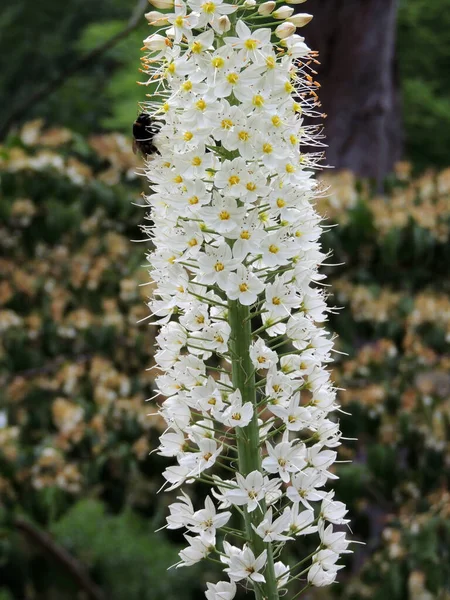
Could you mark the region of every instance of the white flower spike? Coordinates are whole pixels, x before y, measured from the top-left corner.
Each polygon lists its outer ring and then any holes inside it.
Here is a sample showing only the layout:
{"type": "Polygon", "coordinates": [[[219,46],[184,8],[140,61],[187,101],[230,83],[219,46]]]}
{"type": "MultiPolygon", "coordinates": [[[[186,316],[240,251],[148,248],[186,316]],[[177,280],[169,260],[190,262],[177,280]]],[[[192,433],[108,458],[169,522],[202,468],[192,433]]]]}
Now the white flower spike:
{"type": "Polygon", "coordinates": [[[319,190],[312,173],[322,159],[319,129],[309,120],[321,114],[313,68],[315,57],[295,28],[305,26],[312,16],[294,11],[292,6],[306,0],[267,1],[189,0],[149,0],[154,9],[145,16],[158,30],[144,40],[143,68],[152,94],[145,106],[149,154],[144,166],[151,193],[146,198],[150,213],[143,229],[153,244],[148,254],[154,295],[148,302],[159,330],[155,356],[157,393],[165,398],[158,411],[167,426],[155,451],[174,462],[163,471],[165,492],[184,487],[170,507],[166,528],[184,530],[187,545],[179,554],[181,568],[211,558],[224,565],[223,581],[206,583],[205,600],[234,600],[241,586],[258,600],[297,596],[299,578],[307,579],[307,587],[333,584],[340,568],[338,556],[349,551],[345,534],[332,528],[348,523],[345,507],[328,487],[336,477],[333,465],[342,436],[333,412],[339,407],[327,367],[334,343],[324,328],[328,312],[320,267],[327,257],[320,245],[322,225],[314,206],[319,190]],[[282,554],[284,545],[301,536],[314,536],[317,550],[309,557],[290,563],[282,554]],[[210,495],[192,502],[184,490],[197,480],[210,487],[210,495]],[[304,152],[316,143],[318,152],[304,152]]]}

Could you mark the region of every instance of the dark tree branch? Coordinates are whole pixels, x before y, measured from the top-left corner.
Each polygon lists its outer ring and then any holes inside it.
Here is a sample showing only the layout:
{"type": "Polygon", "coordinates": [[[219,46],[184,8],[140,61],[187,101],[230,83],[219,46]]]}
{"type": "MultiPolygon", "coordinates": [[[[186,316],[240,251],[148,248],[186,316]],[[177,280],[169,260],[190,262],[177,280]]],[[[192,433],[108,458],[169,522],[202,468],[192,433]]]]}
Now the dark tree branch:
{"type": "Polygon", "coordinates": [[[31,541],[44,550],[61,564],[70,574],[77,583],[81,589],[83,589],[91,600],[106,600],[104,593],[90,578],[84,566],[76,559],[64,548],[55,542],[53,538],[47,533],[38,529],[28,521],[18,516],[14,521],[15,527],[28,537],[31,541]]]}
{"type": "Polygon", "coordinates": [[[97,46],[91,51],[76,62],[67,70],[48,82],[33,94],[17,105],[0,127],[0,140],[6,136],[9,130],[20,118],[23,114],[27,114],[29,110],[63,85],[72,76],[96,60],[119,42],[128,36],[139,24],[148,3],[147,0],[139,0],[125,28],[105,42],[97,46]]]}

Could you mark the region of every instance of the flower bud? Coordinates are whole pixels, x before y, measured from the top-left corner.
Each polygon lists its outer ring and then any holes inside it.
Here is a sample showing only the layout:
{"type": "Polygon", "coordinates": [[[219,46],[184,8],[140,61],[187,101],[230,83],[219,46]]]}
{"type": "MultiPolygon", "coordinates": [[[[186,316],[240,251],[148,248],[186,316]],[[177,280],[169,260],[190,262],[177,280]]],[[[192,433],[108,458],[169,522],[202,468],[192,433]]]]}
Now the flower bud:
{"type": "Polygon", "coordinates": [[[145,13],[145,17],[149,23],[149,24],[159,26],[167,25],[169,22],[164,14],[161,13],[157,11],[151,11],[147,13],[145,13]]]}
{"type": "Polygon", "coordinates": [[[276,2],[272,1],[267,1],[260,5],[258,9],[258,13],[261,15],[266,16],[270,15],[276,6],[276,2]]]}
{"type": "Polygon", "coordinates": [[[218,20],[218,30],[223,33],[228,32],[231,28],[231,24],[230,20],[227,15],[222,15],[218,20]]]}
{"type": "Polygon", "coordinates": [[[151,5],[158,9],[169,9],[173,8],[174,4],[174,0],[148,0],[151,5]]]}
{"type": "Polygon", "coordinates": [[[294,10],[293,8],[287,6],[283,6],[273,12],[272,16],[276,19],[283,19],[283,20],[288,18],[293,14],[294,10]]]}
{"type": "Polygon", "coordinates": [[[256,7],[256,0],[245,0],[242,6],[245,8],[253,8],[255,5],[256,7]]]}
{"type": "Polygon", "coordinates": [[[286,0],[287,4],[294,4],[292,5],[304,3],[307,0],[286,0]]]}
{"type": "Polygon", "coordinates": [[[296,30],[296,26],[292,23],[288,21],[286,21],[278,26],[275,30],[275,35],[280,39],[284,39],[290,36],[295,33],[296,30]]]}
{"type": "Polygon", "coordinates": [[[290,22],[297,27],[297,28],[302,27],[309,23],[313,18],[313,15],[306,13],[300,13],[295,15],[290,18],[290,22]]]}
{"type": "Polygon", "coordinates": [[[146,38],[143,42],[145,47],[146,48],[151,51],[159,51],[163,50],[166,46],[166,37],[159,34],[152,34],[146,38]]]}

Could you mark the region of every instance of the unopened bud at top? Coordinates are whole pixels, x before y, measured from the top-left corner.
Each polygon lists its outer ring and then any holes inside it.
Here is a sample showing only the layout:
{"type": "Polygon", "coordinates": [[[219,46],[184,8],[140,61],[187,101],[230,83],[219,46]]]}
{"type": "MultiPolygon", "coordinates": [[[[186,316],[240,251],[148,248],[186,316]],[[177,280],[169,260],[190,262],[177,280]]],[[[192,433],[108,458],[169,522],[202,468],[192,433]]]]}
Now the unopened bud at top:
{"type": "Polygon", "coordinates": [[[258,12],[260,15],[267,16],[272,13],[276,6],[276,2],[272,1],[268,1],[261,4],[258,9],[258,12]]]}
{"type": "Polygon", "coordinates": [[[242,6],[245,8],[253,8],[255,5],[256,7],[256,0],[245,0],[242,6]]]}
{"type": "Polygon", "coordinates": [[[306,0],[284,0],[288,3],[286,4],[300,4],[306,2],[306,0]]]}
{"type": "Polygon", "coordinates": [[[288,37],[295,33],[296,29],[296,26],[292,23],[288,21],[286,21],[278,26],[275,30],[275,34],[279,39],[283,39],[288,37]]]}
{"type": "Polygon", "coordinates": [[[145,17],[149,23],[151,25],[160,26],[167,25],[169,22],[164,14],[161,13],[157,11],[151,11],[147,13],[145,13],[145,17]]]}
{"type": "Polygon", "coordinates": [[[222,15],[218,20],[218,25],[217,29],[221,32],[228,32],[231,28],[231,24],[230,20],[227,15],[222,15]]]}
{"type": "Polygon", "coordinates": [[[158,9],[169,9],[173,8],[174,4],[174,0],[148,0],[151,5],[158,9]]]}
{"type": "Polygon", "coordinates": [[[276,19],[286,19],[290,17],[293,14],[294,10],[292,7],[286,6],[282,6],[272,13],[272,16],[276,19]]]}
{"type": "Polygon", "coordinates": [[[309,23],[313,18],[313,15],[306,13],[300,13],[295,15],[294,15],[290,18],[290,22],[296,26],[294,27],[302,27],[309,23]]]}

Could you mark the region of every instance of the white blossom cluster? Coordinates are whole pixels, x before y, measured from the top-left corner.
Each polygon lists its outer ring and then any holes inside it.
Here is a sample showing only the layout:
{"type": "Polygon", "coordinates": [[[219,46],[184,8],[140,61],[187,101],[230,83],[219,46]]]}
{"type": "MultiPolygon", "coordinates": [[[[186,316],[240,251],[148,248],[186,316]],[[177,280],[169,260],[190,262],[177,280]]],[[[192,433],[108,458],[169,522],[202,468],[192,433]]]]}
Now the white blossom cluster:
{"type": "Polygon", "coordinates": [[[144,227],[154,246],[148,257],[155,288],[150,307],[158,326],[156,365],[161,372],[155,380],[160,394],[166,398],[159,409],[168,426],[160,439],[159,454],[177,461],[164,472],[166,491],[199,480],[212,486],[202,506],[195,507],[184,491],[171,506],[166,526],[170,529],[186,528],[186,544],[177,566],[189,566],[209,556],[221,560],[227,580],[207,584],[207,600],[232,600],[239,584],[254,588],[256,595],[264,589],[271,559],[278,589],[284,588],[294,579],[304,579],[308,585],[322,586],[335,582],[340,554],[349,552],[345,533],[332,528],[347,523],[345,506],[324,486],[335,477],[332,468],[341,436],[338,423],[328,417],[339,407],[326,365],[331,361],[332,341],[323,326],[327,313],[322,275],[317,271],[326,257],[320,247],[321,221],[313,206],[317,186],[312,174],[320,153],[302,154],[301,144],[318,145],[314,128],[303,124],[304,115],[315,115],[318,103],[310,70],[310,50],[296,31],[295,18],[277,25],[276,19],[290,17],[293,8],[286,6],[275,10],[276,2],[230,4],[222,0],[154,0],[155,6],[171,9],[165,13],[151,12],[151,20],[164,26],[144,41],[149,52],[143,62],[162,102],[149,102],[146,110],[162,124],[154,142],[159,152],[148,160],[146,171],[152,193],[146,199],[151,209],[151,224],[144,227]],[[230,300],[250,309],[253,329],[248,351],[257,394],[253,403],[233,382],[230,367],[236,359],[231,342],[240,332],[233,331],[229,318],[230,300]],[[236,446],[239,431],[245,432],[253,421],[259,430],[260,469],[240,474],[236,446]],[[317,536],[316,551],[296,566],[278,561],[285,542],[307,535],[317,536]],[[262,551],[257,554],[248,533],[236,529],[235,514],[251,515],[253,532],[260,538],[262,551]],[[262,28],[252,24],[271,20],[276,24],[262,28]]]}

